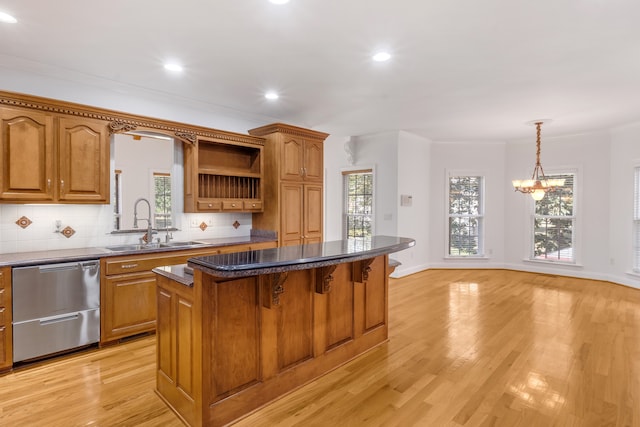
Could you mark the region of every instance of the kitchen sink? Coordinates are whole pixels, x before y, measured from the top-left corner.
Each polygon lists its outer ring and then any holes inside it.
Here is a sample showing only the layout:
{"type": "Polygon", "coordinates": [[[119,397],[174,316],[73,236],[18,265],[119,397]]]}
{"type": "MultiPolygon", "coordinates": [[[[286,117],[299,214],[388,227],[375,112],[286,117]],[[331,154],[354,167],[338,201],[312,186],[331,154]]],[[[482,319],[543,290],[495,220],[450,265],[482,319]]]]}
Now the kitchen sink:
{"type": "Polygon", "coordinates": [[[131,251],[135,251],[147,249],[154,249],[162,247],[160,243],[153,243],[145,245],[139,244],[129,244],[125,245],[109,246],[105,248],[107,249],[116,252],[131,251]]]}
{"type": "Polygon", "coordinates": [[[141,251],[149,249],[168,248],[187,248],[200,245],[204,245],[205,243],[194,241],[174,241],[176,242],[158,243],[153,243],[144,245],[140,244],[130,244],[111,246],[106,247],[106,249],[116,252],[137,251],[141,251]]]}
{"type": "Polygon", "coordinates": [[[174,242],[160,243],[160,247],[188,247],[200,245],[206,244],[205,243],[194,241],[178,241],[174,242]]]}

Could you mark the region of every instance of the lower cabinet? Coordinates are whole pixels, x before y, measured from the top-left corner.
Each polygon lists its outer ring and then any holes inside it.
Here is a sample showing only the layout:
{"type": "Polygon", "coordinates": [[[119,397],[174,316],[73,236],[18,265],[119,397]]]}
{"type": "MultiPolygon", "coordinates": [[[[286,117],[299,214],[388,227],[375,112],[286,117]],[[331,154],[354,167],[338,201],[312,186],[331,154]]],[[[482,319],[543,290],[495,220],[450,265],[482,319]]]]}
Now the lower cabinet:
{"type": "Polygon", "coordinates": [[[12,365],[12,320],[11,297],[11,267],[4,267],[0,269],[0,371],[11,369],[12,365]]]}
{"type": "Polygon", "coordinates": [[[167,252],[101,258],[101,345],[139,334],[156,331],[156,275],[151,270],[159,266],[182,264],[192,257],[276,247],[276,242],[257,243],[167,252]]]}

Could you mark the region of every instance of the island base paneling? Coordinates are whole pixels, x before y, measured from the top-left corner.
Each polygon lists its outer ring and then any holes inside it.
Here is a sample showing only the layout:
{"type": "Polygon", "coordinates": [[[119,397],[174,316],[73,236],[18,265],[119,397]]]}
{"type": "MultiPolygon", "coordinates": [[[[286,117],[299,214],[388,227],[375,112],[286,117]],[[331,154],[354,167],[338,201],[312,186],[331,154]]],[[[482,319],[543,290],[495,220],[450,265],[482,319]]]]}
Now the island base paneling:
{"type": "Polygon", "coordinates": [[[158,310],[157,345],[157,392],[185,423],[196,426],[216,426],[225,425],[248,414],[252,411],[347,362],[388,339],[387,319],[388,255],[383,255],[370,259],[302,270],[227,279],[210,275],[199,269],[194,269],[194,283],[191,287],[159,274],[157,282],[158,310]]]}

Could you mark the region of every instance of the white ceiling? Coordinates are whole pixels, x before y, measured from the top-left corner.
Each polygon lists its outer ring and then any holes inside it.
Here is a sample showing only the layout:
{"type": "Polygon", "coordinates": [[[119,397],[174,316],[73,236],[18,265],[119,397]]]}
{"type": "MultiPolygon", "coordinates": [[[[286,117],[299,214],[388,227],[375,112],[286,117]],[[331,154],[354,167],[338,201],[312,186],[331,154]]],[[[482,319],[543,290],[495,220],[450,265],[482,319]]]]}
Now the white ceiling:
{"type": "Polygon", "coordinates": [[[0,9],[17,17],[18,24],[0,24],[0,69],[39,74],[142,96],[151,93],[165,97],[167,101],[189,106],[210,105],[272,121],[281,121],[344,136],[403,129],[440,141],[473,140],[506,140],[533,136],[535,131],[524,123],[545,117],[554,120],[543,132],[548,135],[571,134],[610,127],[640,120],[640,1],[626,0],[294,0],[280,7],[263,0],[184,0],[175,2],[154,0],[0,0],[0,9]],[[171,75],[161,67],[165,60],[177,60],[186,68],[181,76],[171,75]],[[394,56],[386,63],[371,62],[371,55],[378,49],[386,49],[394,56]],[[280,100],[268,102],[262,95],[269,89],[280,92],[280,100]]]}

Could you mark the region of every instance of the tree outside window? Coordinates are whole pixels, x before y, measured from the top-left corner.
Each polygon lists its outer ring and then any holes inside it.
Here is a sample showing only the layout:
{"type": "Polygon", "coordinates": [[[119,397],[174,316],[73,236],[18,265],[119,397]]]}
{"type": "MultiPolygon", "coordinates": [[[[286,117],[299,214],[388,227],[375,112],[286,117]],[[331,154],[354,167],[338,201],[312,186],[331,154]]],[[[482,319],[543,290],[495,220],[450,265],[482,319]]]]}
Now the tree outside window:
{"type": "Polygon", "coordinates": [[[564,179],[564,185],[557,189],[546,194],[542,200],[535,201],[534,214],[533,259],[573,263],[575,260],[574,245],[575,213],[574,174],[559,174],[557,175],[548,175],[547,178],[554,179],[564,179]]]}
{"type": "Polygon", "coordinates": [[[450,176],[448,190],[449,203],[448,222],[448,256],[481,256],[483,252],[483,221],[484,217],[483,188],[483,176],[450,176]]]}
{"type": "Polygon", "coordinates": [[[372,236],[373,213],[373,175],[372,170],[365,170],[361,171],[355,171],[343,172],[344,178],[345,203],[343,221],[344,235],[346,239],[353,238],[366,238],[372,236]]]}
{"type": "Polygon", "coordinates": [[[155,204],[154,213],[155,225],[157,229],[167,229],[172,227],[172,217],[171,182],[171,178],[170,174],[162,173],[154,173],[154,180],[155,204]]]}

